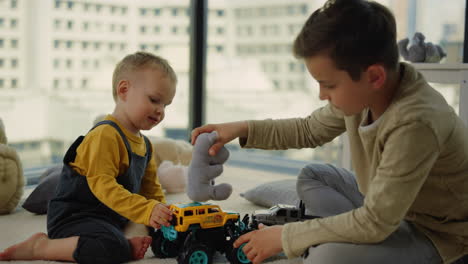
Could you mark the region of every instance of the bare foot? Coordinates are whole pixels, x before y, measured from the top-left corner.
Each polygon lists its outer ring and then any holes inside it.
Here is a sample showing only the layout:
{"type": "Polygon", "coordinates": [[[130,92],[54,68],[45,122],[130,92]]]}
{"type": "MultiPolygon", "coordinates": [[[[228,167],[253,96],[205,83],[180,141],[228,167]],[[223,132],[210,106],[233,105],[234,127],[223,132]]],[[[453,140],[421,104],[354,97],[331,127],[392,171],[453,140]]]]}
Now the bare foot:
{"type": "Polygon", "coordinates": [[[134,260],[138,260],[144,258],[144,256],[146,252],[152,241],[152,238],[149,236],[143,236],[139,237],[135,237],[128,239],[130,243],[132,250],[132,256],[134,260]]]}
{"type": "Polygon", "coordinates": [[[0,260],[34,260],[41,259],[40,256],[41,250],[45,245],[49,237],[44,233],[36,233],[29,238],[23,242],[14,245],[6,249],[2,252],[0,252],[0,260]]]}

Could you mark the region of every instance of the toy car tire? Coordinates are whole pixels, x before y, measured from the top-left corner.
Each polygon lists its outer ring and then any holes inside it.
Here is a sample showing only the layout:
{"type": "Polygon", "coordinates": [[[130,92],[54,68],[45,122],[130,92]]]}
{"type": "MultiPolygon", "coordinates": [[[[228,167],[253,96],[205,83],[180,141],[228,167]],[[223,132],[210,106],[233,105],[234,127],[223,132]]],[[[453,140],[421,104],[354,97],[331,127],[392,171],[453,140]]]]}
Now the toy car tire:
{"type": "Polygon", "coordinates": [[[243,251],[242,248],[244,247],[245,243],[243,244],[237,248],[233,248],[231,245],[226,251],[226,257],[231,264],[248,264],[252,262],[247,258],[247,257],[243,251]]]}
{"type": "Polygon", "coordinates": [[[164,238],[163,234],[161,230],[157,230],[152,236],[153,237],[151,247],[155,257],[160,258],[169,258],[176,257],[178,254],[178,248],[176,244],[164,238]]]}
{"type": "Polygon", "coordinates": [[[184,251],[186,252],[181,252],[178,259],[178,263],[181,264],[211,264],[213,259],[213,251],[208,247],[206,245],[199,242],[194,242],[184,251]]]}

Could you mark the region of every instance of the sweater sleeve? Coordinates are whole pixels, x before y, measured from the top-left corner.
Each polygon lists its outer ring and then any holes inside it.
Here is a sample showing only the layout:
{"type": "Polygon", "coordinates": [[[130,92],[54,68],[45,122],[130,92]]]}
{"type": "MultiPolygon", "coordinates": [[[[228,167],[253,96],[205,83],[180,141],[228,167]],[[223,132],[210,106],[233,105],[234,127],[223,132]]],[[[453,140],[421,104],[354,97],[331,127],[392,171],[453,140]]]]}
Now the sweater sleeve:
{"type": "MultiPolygon", "coordinates": [[[[142,181],[141,187],[140,194],[148,199],[152,199],[164,203],[166,203],[165,197],[160,183],[158,178],[157,171],[156,161],[152,158],[151,158],[142,181]]],[[[154,154],[154,149],[152,151],[154,154]]]]}
{"type": "Polygon", "coordinates": [[[288,257],[296,257],[302,254],[308,247],[329,242],[377,243],[382,241],[396,230],[416,198],[439,154],[439,146],[433,130],[424,124],[416,122],[400,126],[390,133],[384,143],[382,157],[378,166],[376,174],[372,179],[362,207],[334,216],[301,222],[285,224],[282,234],[282,242],[283,248],[288,257]]]}
{"type": "Polygon", "coordinates": [[[77,170],[80,174],[86,176],[89,187],[98,200],[116,212],[134,222],[148,225],[152,210],[158,201],[146,198],[141,195],[131,193],[116,181],[119,171],[122,165],[122,160],[126,162],[128,168],[128,153],[124,143],[117,131],[113,128],[109,126],[101,126],[88,133],[81,145],[77,150],[77,158],[74,163],[77,170]]]}
{"type": "Polygon", "coordinates": [[[281,149],[314,147],[319,146],[331,141],[346,130],[343,113],[330,104],[317,110],[309,116],[305,118],[280,119],[274,120],[270,119],[259,121],[248,121],[248,138],[239,138],[241,147],[249,148],[272,149],[281,149]]]}

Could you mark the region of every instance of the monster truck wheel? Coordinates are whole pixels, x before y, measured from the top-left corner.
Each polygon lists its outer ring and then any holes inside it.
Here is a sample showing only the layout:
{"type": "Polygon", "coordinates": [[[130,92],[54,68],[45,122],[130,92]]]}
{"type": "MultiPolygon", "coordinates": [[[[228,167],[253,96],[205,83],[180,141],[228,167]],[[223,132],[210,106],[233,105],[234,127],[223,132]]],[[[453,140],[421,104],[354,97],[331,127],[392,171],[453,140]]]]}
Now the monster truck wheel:
{"type": "Polygon", "coordinates": [[[204,244],[197,242],[193,242],[188,248],[182,255],[180,260],[179,263],[188,264],[211,264],[212,262],[213,254],[212,250],[205,245],[204,244]]]}
{"type": "Polygon", "coordinates": [[[151,247],[154,254],[156,258],[169,258],[176,257],[178,254],[178,249],[176,244],[164,238],[163,234],[161,230],[157,230],[156,232],[152,234],[153,239],[152,242],[151,247]]]}
{"type": "Polygon", "coordinates": [[[232,264],[247,264],[252,262],[246,257],[246,256],[242,249],[245,245],[245,243],[243,244],[237,248],[233,248],[232,245],[228,251],[226,251],[226,257],[229,261],[232,264]]]}

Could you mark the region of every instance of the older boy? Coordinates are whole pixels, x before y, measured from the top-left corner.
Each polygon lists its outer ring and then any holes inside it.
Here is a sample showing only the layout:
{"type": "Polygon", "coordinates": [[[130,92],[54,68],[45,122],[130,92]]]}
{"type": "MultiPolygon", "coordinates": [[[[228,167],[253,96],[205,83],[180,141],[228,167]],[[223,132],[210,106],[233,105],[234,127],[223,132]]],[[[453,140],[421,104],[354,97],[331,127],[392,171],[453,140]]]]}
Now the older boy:
{"type": "Polygon", "coordinates": [[[193,131],[192,142],[200,133],[217,130],[220,138],[210,151],[212,155],[224,144],[239,136],[241,146],[269,149],[316,147],[328,142],[344,132],[348,134],[355,176],[348,171],[329,165],[310,164],[302,170],[297,183],[298,194],[312,214],[324,216],[320,219],[264,228],[244,235],[235,242],[236,247],[247,242],[243,249],[249,259],[255,264],[276,253],[284,251],[288,257],[304,256],[305,263],[450,263],[468,253],[468,130],[461,120],[438,92],[431,87],[411,65],[398,62],[395,19],[388,9],[378,3],[359,0],[331,0],[310,16],[294,43],[294,54],[303,59],[311,75],[320,84],[320,99],[329,101],[328,105],[315,111],[308,118],[239,122],[204,126],[193,131]]]}

